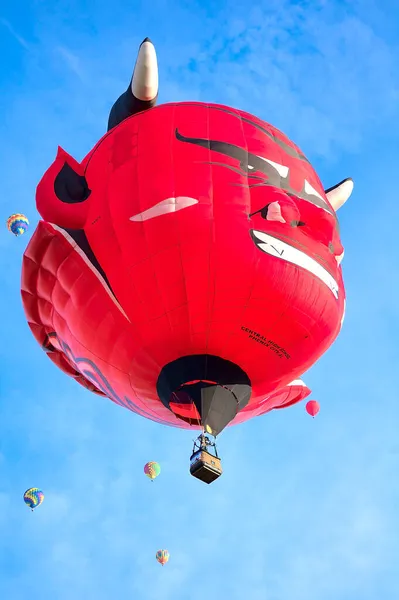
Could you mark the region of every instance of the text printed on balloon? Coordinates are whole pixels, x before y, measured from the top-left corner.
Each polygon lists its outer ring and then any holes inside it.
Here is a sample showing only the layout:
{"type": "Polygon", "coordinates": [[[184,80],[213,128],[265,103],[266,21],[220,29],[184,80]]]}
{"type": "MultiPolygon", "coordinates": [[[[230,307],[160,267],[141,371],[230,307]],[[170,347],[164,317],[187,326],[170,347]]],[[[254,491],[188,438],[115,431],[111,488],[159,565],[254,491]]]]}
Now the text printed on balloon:
{"type": "Polygon", "coordinates": [[[265,346],[275,353],[279,358],[286,358],[287,360],[291,358],[284,348],[280,346],[272,340],[268,339],[259,333],[246,327],[242,326],[241,330],[248,333],[249,340],[250,339],[265,346]]]}

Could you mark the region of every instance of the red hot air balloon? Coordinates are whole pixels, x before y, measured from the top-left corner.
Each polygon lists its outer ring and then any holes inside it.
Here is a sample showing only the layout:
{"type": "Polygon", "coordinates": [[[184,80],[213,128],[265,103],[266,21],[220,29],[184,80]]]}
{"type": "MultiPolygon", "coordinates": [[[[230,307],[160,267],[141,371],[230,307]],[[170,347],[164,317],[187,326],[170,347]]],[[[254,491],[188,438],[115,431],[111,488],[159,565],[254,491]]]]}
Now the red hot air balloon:
{"type": "Polygon", "coordinates": [[[340,261],[343,255],[336,212],[352,192],[353,182],[348,179],[326,191],[305,155],[282,132],[248,113],[221,105],[185,102],[154,106],[158,92],[158,72],[154,46],[148,38],[141,44],[131,85],[111,108],[107,132],[80,164],[61,148],[37,187],[36,204],[42,218],[24,254],[21,294],[29,326],[40,345],[59,368],[89,389],[151,420],[177,427],[202,428],[216,436],[226,426],[296,403],[311,393],[298,378],[329,348],[339,333],[344,312],[345,294],[340,261]]]}
{"type": "Polygon", "coordinates": [[[320,406],[318,402],[314,400],[311,400],[307,402],[306,407],[305,407],[308,414],[314,418],[318,413],[320,409],[320,406]]]}

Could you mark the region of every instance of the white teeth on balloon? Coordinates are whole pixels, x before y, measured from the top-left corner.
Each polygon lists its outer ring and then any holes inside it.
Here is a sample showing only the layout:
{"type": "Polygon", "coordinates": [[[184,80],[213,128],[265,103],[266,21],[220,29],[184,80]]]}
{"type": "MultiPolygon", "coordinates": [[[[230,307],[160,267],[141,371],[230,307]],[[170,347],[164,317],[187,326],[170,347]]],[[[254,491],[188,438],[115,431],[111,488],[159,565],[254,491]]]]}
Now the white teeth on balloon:
{"type": "Polygon", "coordinates": [[[289,167],[284,166],[269,159],[257,155],[258,158],[271,165],[279,174],[282,178],[286,178],[288,174],[289,170],[289,167]]]}
{"type": "Polygon", "coordinates": [[[344,257],[344,250],[339,256],[335,256],[336,262],[337,260],[337,264],[340,265],[344,257]]]}
{"type": "Polygon", "coordinates": [[[138,221],[145,221],[164,215],[176,212],[183,209],[194,205],[198,203],[198,200],[190,197],[180,196],[168,198],[158,203],[152,207],[142,212],[131,217],[129,220],[137,222],[138,221]]]}
{"type": "Polygon", "coordinates": [[[296,265],[306,270],[311,273],[324,283],[331,291],[336,299],[338,299],[339,286],[337,282],[328,271],[315,260],[303,252],[295,248],[289,244],[278,239],[263,232],[252,230],[253,237],[258,248],[270,255],[296,265]]]}

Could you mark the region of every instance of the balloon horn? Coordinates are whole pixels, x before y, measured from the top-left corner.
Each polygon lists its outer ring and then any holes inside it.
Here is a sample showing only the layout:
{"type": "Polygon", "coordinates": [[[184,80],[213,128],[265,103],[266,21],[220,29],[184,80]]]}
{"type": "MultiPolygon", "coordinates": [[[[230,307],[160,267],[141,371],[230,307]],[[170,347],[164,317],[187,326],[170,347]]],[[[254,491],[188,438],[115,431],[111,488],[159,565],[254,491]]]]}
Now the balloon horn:
{"type": "Polygon", "coordinates": [[[341,207],[348,199],[351,195],[354,187],[354,183],[352,178],[347,178],[339,183],[325,190],[326,195],[328,200],[335,211],[338,211],[341,207]]]}
{"type": "Polygon", "coordinates": [[[109,115],[108,126],[108,131],[119,124],[124,120],[137,113],[152,108],[156,103],[158,95],[158,87],[159,83],[157,58],[155,48],[152,42],[149,38],[145,38],[140,46],[137,57],[132,78],[128,88],[116,101],[112,107],[109,115]]]}

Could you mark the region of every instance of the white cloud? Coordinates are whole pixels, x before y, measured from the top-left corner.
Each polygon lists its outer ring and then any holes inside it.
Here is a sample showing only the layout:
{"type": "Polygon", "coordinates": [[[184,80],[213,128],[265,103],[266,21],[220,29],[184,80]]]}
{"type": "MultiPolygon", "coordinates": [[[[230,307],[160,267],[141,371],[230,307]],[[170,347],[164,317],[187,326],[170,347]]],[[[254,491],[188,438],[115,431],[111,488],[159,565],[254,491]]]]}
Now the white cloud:
{"type": "Polygon", "coordinates": [[[30,50],[30,46],[26,40],[18,33],[8,20],[4,19],[5,18],[0,18],[0,22],[9,32],[13,37],[21,46],[27,50],[30,50]]]}
{"type": "Polygon", "coordinates": [[[62,57],[68,67],[80,80],[84,81],[84,72],[82,67],[81,60],[78,55],[74,53],[69,49],[62,46],[60,46],[55,49],[58,54],[62,57]]]}

